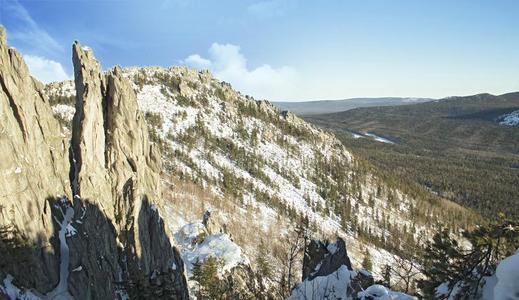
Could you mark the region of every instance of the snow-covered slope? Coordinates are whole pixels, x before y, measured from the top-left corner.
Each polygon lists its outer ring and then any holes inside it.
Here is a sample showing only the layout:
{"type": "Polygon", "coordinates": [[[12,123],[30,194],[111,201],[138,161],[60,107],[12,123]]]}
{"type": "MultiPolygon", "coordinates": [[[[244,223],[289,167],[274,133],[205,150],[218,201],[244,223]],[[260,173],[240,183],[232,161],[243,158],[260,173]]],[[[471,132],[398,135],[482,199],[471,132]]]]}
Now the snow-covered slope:
{"type": "MultiPolygon", "coordinates": [[[[380,276],[382,265],[392,261],[392,252],[404,243],[415,243],[418,239],[431,236],[437,222],[453,223],[461,222],[464,211],[458,208],[446,209],[439,203],[426,203],[403,193],[370,174],[368,168],[356,160],[346,148],[333,136],[289,113],[281,112],[267,101],[257,101],[236,91],[228,84],[215,79],[208,71],[198,71],[182,67],[124,68],[124,73],[132,82],[138,98],[140,109],[144,112],[153,137],[162,149],[165,173],[198,184],[210,197],[208,206],[214,206],[213,200],[232,202],[236,207],[229,210],[229,220],[243,220],[243,226],[258,226],[257,236],[266,236],[275,224],[285,224],[275,230],[282,235],[291,230],[291,225],[301,218],[318,236],[342,236],[348,243],[353,264],[358,266],[365,256],[372,256],[374,276],[380,276]],[[246,224],[245,214],[252,207],[254,211],[254,224],[246,224]]],[[[71,109],[63,107],[71,96],[70,82],[47,85],[47,93],[56,102],[54,111],[65,119],[71,109]]],[[[177,207],[171,212],[185,217],[187,223],[194,223],[196,219],[186,217],[190,213],[177,207]]],[[[255,255],[255,248],[245,242],[240,245],[248,256],[255,255]]],[[[259,240],[251,235],[250,240],[259,240]]]]}
{"type": "Polygon", "coordinates": [[[500,120],[499,124],[501,125],[510,126],[515,126],[519,125],[519,110],[517,110],[510,113],[503,115],[498,118],[498,120],[500,120]]]}

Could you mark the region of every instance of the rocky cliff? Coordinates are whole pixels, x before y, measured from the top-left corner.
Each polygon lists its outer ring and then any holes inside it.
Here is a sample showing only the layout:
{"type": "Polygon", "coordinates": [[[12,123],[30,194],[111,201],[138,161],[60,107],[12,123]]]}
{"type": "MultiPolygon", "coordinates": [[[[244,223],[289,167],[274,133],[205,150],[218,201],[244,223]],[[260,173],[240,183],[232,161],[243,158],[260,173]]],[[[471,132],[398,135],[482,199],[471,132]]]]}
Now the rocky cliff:
{"type": "Polygon", "coordinates": [[[378,284],[374,284],[374,279],[371,273],[365,270],[353,271],[344,240],[339,237],[335,243],[329,243],[328,241],[312,240],[306,246],[302,273],[303,275],[303,281],[292,290],[289,299],[328,299],[369,300],[384,300],[388,299],[399,300],[415,300],[418,298],[402,293],[393,291],[386,287],[378,284]]]}
{"type": "Polygon", "coordinates": [[[18,297],[29,294],[38,298],[112,299],[128,295],[133,298],[151,298],[184,299],[188,297],[182,262],[178,253],[170,244],[167,231],[159,213],[162,208],[160,189],[161,157],[148,139],[148,133],[142,115],[137,109],[136,96],[127,79],[122,77],[119,67],[103,74],[90,49],[84,48],[77,42],[73,44],[73,60],[75,72],[76,100],[71,146],[58,122],[53,116],[52,109],[40,83],[31,78],[21,56],[15,50],[7,47],[4,30],[0,28],[0,127],[0,168],[2,172],[0,179],[0,249],[7,254],[0,257],[0,279],[4,278],[0,293],[18,297]]]}
{"type": "Polygon", "coordinates": [[[20,280],[23,284],[44,291],[51,290],[59,278],[58,266],[59,250],[53,238],[55,234],[55,227],[49,202],[49,198],[70,197],[68,143],[58,123],[55,119],[47,99],[42,93],[43,86],[31,77],[21,55],[15,49],[7,47],[5,30],[0,25],[0,171],[0,226],[6,231],[5,235],[11,238],[17,235],[23,240],[30,240],[36,249],[29,249],[28,261],[23,266],[15,259],[0,255],[0,274],[9,273],[26,278],[20,280]],[[30,278],[18,273],[31,272],[30,278]]]}
{"type": "Polygon", "coordinates": [[[312,279],[318,276],[326,276],[336,271],[341,265],[345,265],[350,271],[352,268],[351,263],[347,253],[346,246],[344,240],[340,238],[338,238],[336,243],[330,244],[317,240],[311,240],[305,248],[303,263],[302,280],[308,279],[312,279]]]}

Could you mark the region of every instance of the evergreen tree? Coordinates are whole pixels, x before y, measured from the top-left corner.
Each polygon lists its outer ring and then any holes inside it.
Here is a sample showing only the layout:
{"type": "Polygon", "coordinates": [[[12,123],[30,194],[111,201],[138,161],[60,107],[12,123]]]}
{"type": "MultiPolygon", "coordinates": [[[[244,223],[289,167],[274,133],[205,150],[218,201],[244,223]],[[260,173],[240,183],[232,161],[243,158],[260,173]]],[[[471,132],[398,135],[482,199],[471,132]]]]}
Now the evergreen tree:
{"type": "Polygon", "coordinates": [[[366,253],[362,262],[362,268],[368,271],[372,271],[372,261],[370,255],[368,251],[366,251],[366,253]]]}
{"type": "Polygon", "coordinates": [[[273,272],[272,267],[268,258],[269,256],[267,247],[263,240],[259,244],[256,260],[257,269],[259,274],[264,277],[269,278],[272,276],[273,272]]]}
{"type": "Polygon", "coordinates": [[[193,279],[199,283],[200,287],[198,295],[200,299],[222,299],[224,290],[224,285],[218,274],[218,270],[222,265],[222,261],[212,256],[210,256],[204,263],[199,262],[195,263],[193,267],[193,279]]]}
{"type": "Polygon", "coordinates": [[[387,287],[390,288],[391,288],[391,266],[388,264],[387,264],[383,267],[383,271],[382,275],[383,279],[382,284],[387,287]]]}
{"type": "Polygon", "coordinates": [[[512,255],[519,246],[519,221],[506,220],[502,215],[499,220],[490,222],[486,225],[482,225],[472,231],[464,233],[464,237],[472,244],[468,250],[460,246],[456,240],[450,236],[450,232],[445,229],[435,235],[432,242],[426,246],[427,255],[423,265],[423,272],[427,279],[419,281],[419,286],[429,298],[434,296],[436,287],[443,283],[449,283],[449,295],[455,285],[463,295],[477,296],[485,276],[490,276],[494,273],[498,262],[507,256],[512,255]]]}

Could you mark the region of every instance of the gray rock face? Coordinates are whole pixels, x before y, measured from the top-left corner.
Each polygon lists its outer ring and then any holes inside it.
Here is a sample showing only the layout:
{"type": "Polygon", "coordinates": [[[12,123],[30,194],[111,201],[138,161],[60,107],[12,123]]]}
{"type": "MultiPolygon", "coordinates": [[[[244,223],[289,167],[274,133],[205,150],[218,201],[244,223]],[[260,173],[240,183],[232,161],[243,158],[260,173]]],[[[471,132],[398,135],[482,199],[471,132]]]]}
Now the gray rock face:
{"type": "Polygon", "coordinates": [[[59,261],[57,244],[52,238],[56,232],[48,197],[70,197],[68,142],[52,112],[47,99],[42,92],[43,86],[29,75],[28,69],[19,53],[6,44],[5,30],[0,25],[0,204],[0,228],[6,228],[6,236],[19,236],[21,241],[33,241],[31,247],[17,243],[18,247],[16,253],[20,253],[20,257],[7,257],[4,253],[0,254],[0,279],[8,272],[16,277],[17,273],[29,272],[31,277],[17,279],[18,283],[45,291],[51,290],[58,280],[59,261]],[[22,265],[21,252],[24,256],[22,265]]]}
{"type": "Polygon", "coordinates": [[[374,278],[369,272],[362,270],[357,272],[353,271],[351,262],[348,256],[344,240],[338,237],[336,243],[332,244],[321,241],[313,240],[306,246],[303,262],[302,281],[311,281],[319,276],[327,276],[335,272],[343,265],[347,267],[352,273],[351,281],[347,289],[348,298],[358,299],[357,294],[361,291],[374,284],[374,278]]]}
{"type": "MultiPolygon", "coordinates": [[[[183,264],[178,254],[171,246],[162,220],[158,212],[162,206],[160,190],[160,174],[161,166],[160,155],[149,141],[147,129],[142,115],[138,110],[136,96],[127,79],[123,78],[120,69],[116,67],[104,76],[90,49],[82,48],[77,41],[73,46],[73,61],[75,70],[76,96],[76,113],[73,120],[72,155],[75,161],[73,174],[74,205],[77,210],[89,211],[88,206],[98,207],[99,215],[95,209],[92,218],[98,221],[96,226],[104,227],[106,232],[92,238],[94,240],[100,239],[101,246],[106,238],[112,242],[108,248],[96,249],[97,259],[90,259],[84,262],[92,268],[98,267],[100,260],[105,262],[113,271],[112,278],[104,278],[104,273],[100,276],[87,276],[79,281],[112,282],[113,288],[107,288],[106,294],[114,290],[118,285],[127,288],[131,296],[142,298],[187,298],[187,289],[183,271],[183,264]]],[[[84,296],[89,298],[100,290],[96,285],[97,290],[84,296]]],[[[82,241],[78,241],[78,247],[82,249],[82,241]]],[[[85,233],[91,232],[86,227],[85,233]]],[[[82,258],[77,258],[79,264],[82,258]]],[[[78,294],[83,290],[77,289],[78,294]]]]}
{"type": "Polygon", "coordinates": [[[104,75],[91,51],[76,42],[73,46],[73,58],[77,94],[70,153],[69,157],[68,143],[43,93],[41,84],[31,78],[21,56],[13,49],[7,48],[4,30],[0,26],[0,169],[2,173],[0,180],[0,249],[13,255],[0,257],[0,280],[10,273],[15,279],[13,283],[20,287],[31,288],[35,294],[80,299],[114,299],[126,292],[134,299],[187,299],[188,295],[182,262],[178,252],[170,244],[167,230],[159,214],[162,204],[160,189],[161,156],[150,142],[143,117],[137,109],[136,97],[129,83],[117,67],[104,75]],[[64,258],[67,264],[59,270],[64,258]]]}
{"type": "Polygon", "coordinates": [[[330,244],[327,242],[312,240],[306,248],[303,260],[302,280],[308,279],[311,280],[318,276],[326,276],[336,271],[340,266],[345,265],[350,270],[352,270],[351,263],[347,253],[345,242],[341,238],[337,238],[336,244],[330,244]]]}

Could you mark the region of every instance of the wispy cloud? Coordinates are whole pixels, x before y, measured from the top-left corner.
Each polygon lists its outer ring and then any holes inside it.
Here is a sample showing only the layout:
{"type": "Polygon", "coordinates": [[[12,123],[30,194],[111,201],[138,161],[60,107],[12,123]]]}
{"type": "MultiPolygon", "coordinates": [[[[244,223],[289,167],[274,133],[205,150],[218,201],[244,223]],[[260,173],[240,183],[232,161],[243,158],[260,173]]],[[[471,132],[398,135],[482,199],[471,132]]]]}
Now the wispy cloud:
{"type": "Polygon", "coordinates": [[[38,53],[42,55],[49,55],[63,52],[64,48],[45,30],[41,28],[24,7],[16,0],[1,1],[3,14],[9,14],[10,18],[16,19],[15,25],[11,28],[9,28],[8,39],[16,44],[24,50],[31,49],[31,52],[38,53]]]}
{"type": "Polygon", "coordinates": [[[196,68],[211,70],[217,78],[231,83],[237,89],[258,98],[274,100],[278,100],[285,99],[293,94],[298,78],[298,74],[296,70],[288,66],[284,66],[275,68],[267,64],[252,69],[247,66],[247,61],[238,45],[213,43],[208,51],[209,58],[204,58],[197,54],[190,55],[180,63],[196,68]]]}
{"type": "Polygon", "coordinates": [[[32,76],[45,83],[56,81],[66,80],[72,78],[66,72],[61,64],[55,61],[47,59],[42,57],[29,55],[25,55],[24,59],[27,65],[32,76]]]}
{"type": "Polygon", "coordinates": [[[1,9],[1,13],[8,16],[13,21],[8,29],[8,37],[9,43],[16,46],[24,55],[24,59],[32,76],[45,83],[63,80],[72,78],[67,73],[63,65],[56,61],[46,58],[49,57],[59,57],[65,54],[64,48],[44,29],[36,22],[22,4],[15,0],[0,0],[2,5],[1,9]]]}
{"type": "Polygon", "coordinates": [[[297,0],[269,0],[267,1],[260,1],[249,5],[247,9],[249,13],[257,17],[262,18],[284,17],[290,10],[297,6],[297,0]]]}

